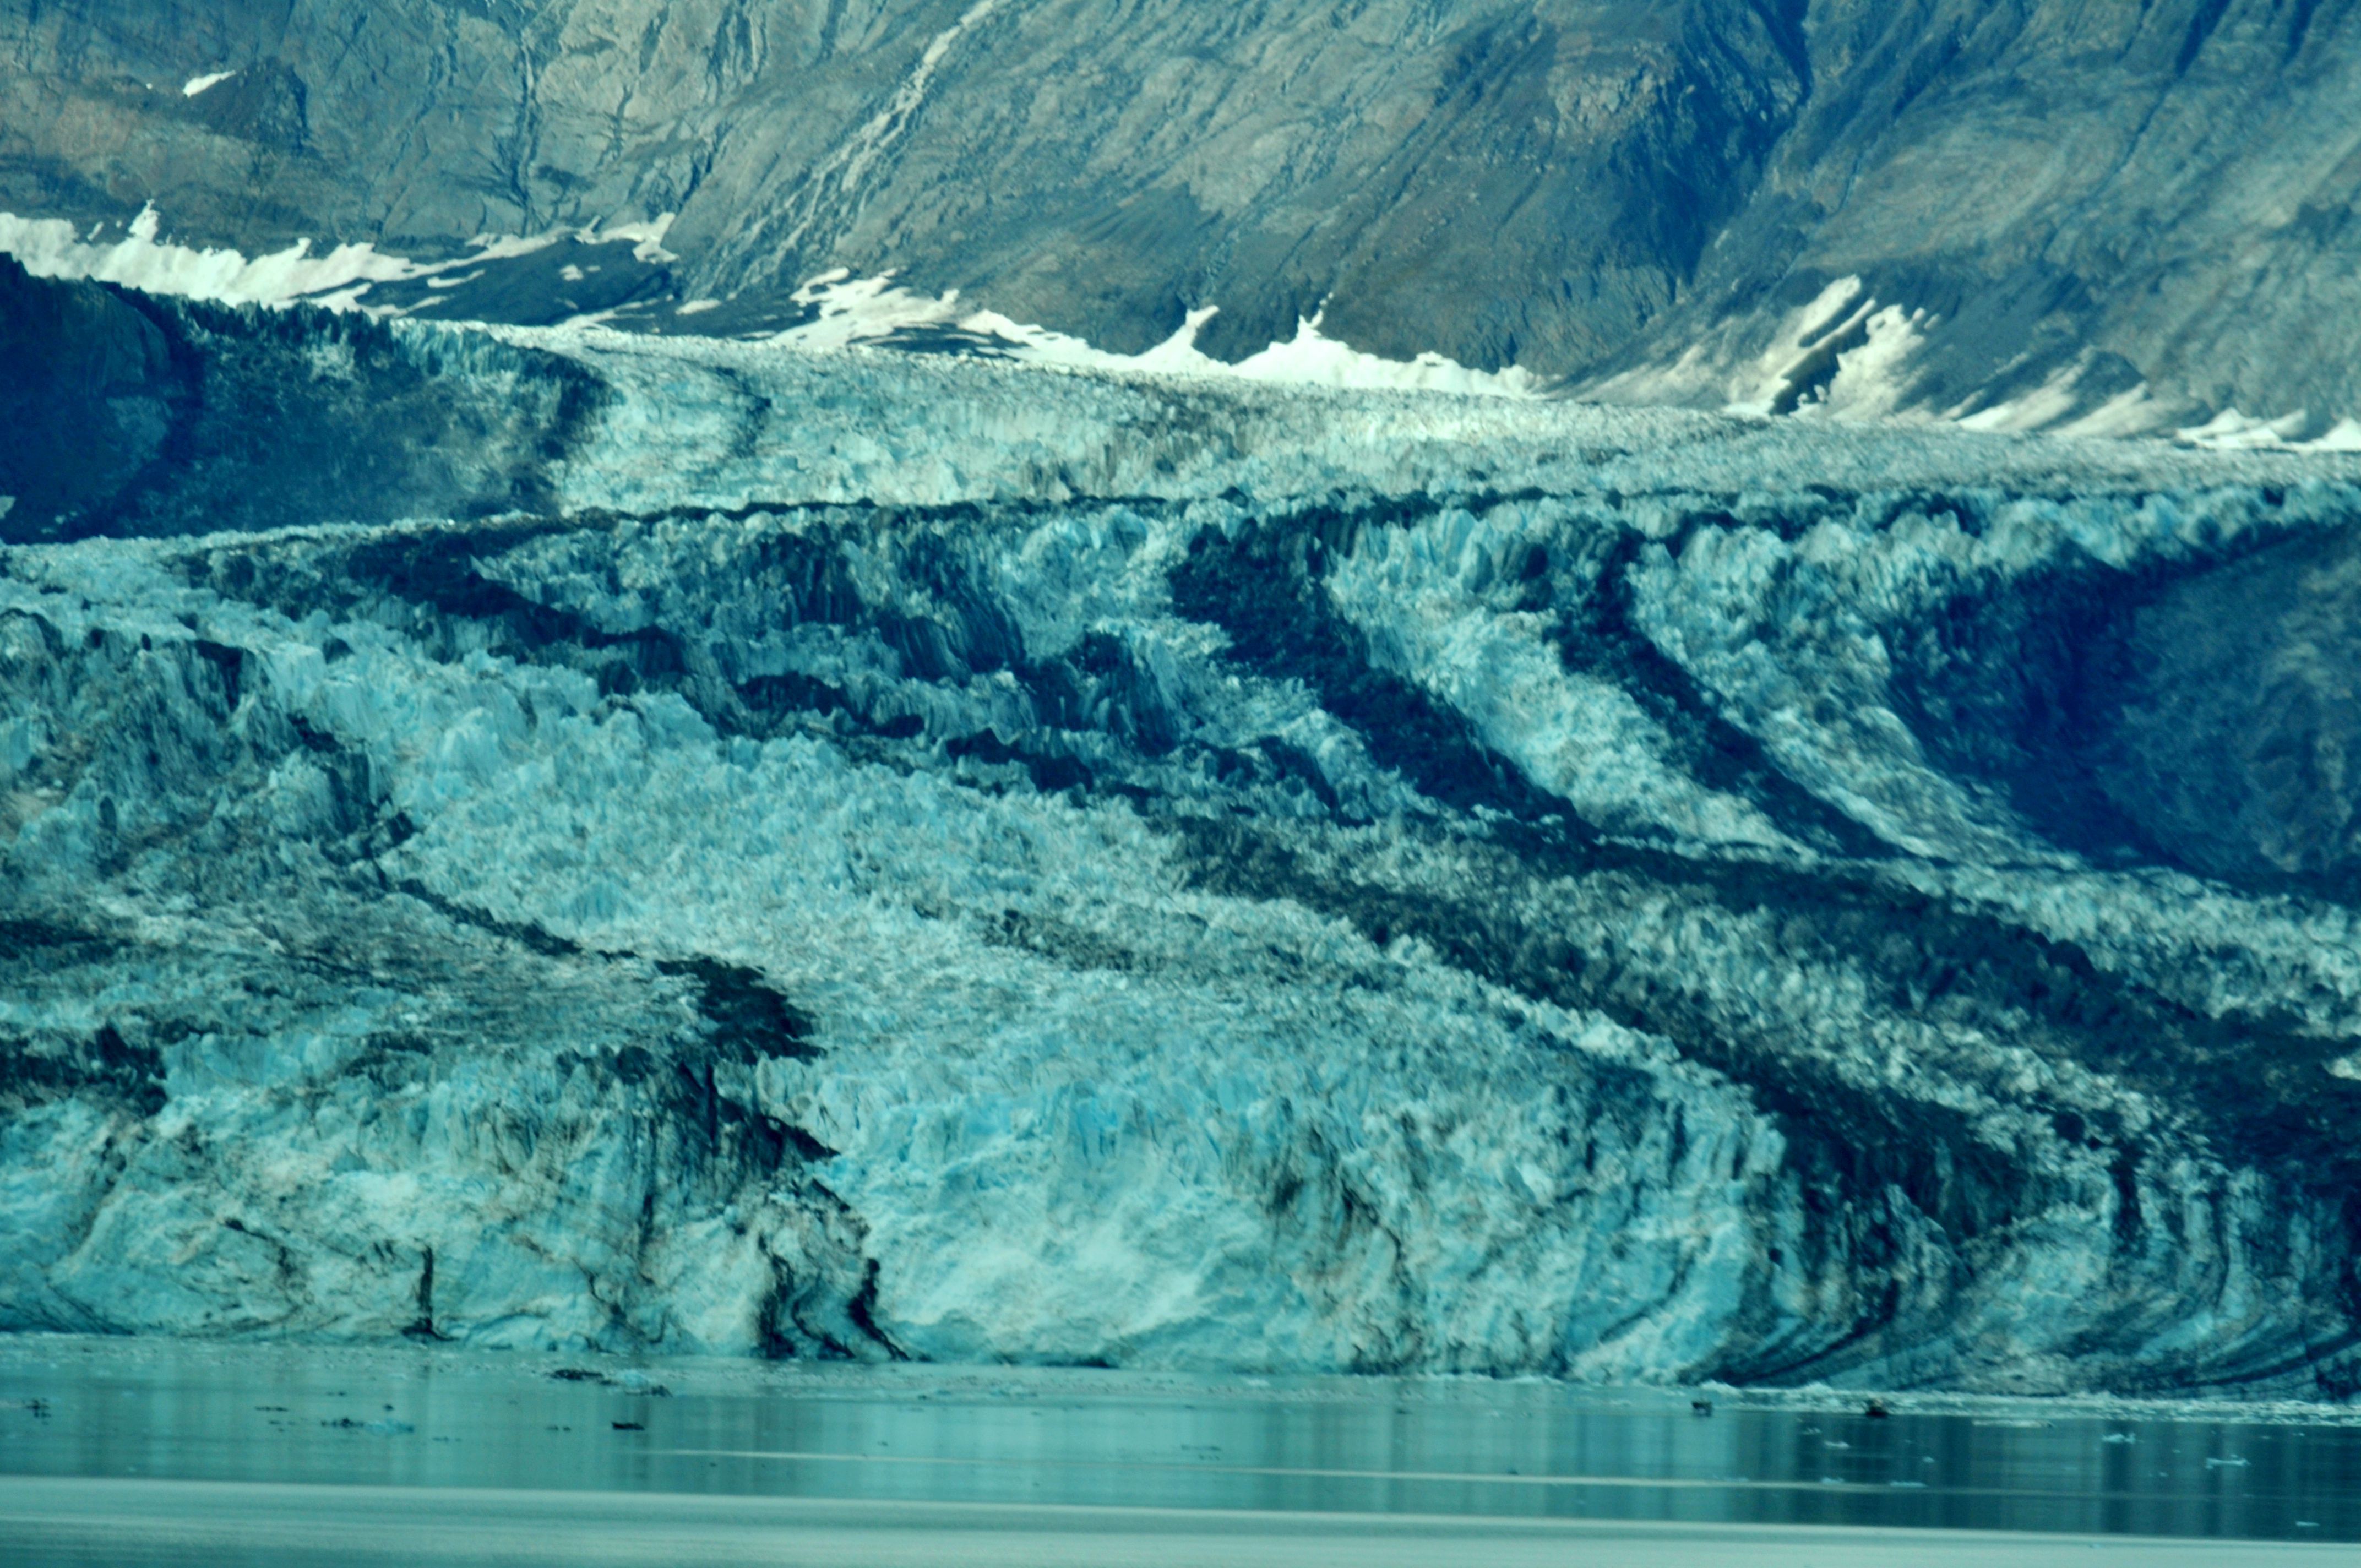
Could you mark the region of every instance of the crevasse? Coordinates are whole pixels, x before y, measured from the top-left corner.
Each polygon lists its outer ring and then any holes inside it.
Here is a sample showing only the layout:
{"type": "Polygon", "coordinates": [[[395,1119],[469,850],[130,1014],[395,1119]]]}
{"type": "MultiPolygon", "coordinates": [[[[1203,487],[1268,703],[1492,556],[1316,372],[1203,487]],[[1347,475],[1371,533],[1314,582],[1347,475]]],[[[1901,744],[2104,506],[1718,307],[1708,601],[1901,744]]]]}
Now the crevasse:
{"type": "Polygon", "coordinates": [[[2349,1390],[2356,1228],[2348,1139],[2361,1002],[2344,676],[2361,463],[1232,385],[931,358],[534,333],[298,323],[356,356],[287,352],[288,328],[190,308],[203,353],[341,386],[421,377],[446,418],[498,408],[505,466],[421,471],[332,511],[310,490],[202,477],[86,514],[83,540],[14,545],[0,560],[1,1325],[874,1357],[2044,1388],[2349,1390]]]}

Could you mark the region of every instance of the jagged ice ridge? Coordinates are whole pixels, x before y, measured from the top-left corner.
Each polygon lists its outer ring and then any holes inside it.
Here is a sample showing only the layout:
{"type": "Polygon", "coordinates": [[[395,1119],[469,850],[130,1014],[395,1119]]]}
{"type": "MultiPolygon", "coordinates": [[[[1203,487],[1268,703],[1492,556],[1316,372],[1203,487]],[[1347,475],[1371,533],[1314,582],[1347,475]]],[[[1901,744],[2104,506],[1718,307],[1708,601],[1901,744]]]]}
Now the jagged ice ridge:
{"type": "Polygon", "coordinates": [[[495,401],[527,427],[499,489],[355,492],[346,521],[168,477],[67,543],[16,545],[0,560],[1,1325],[37,1328],[1262,1369],[1397,1369],[2038,1389],[2350,1391],[2361,1228],[2349,1143],[2361,1010],[2348,680],[2361,576],[2361,461],[1211,383],[890,354],[288,317],[266,329],[192,314],[191,341],[225,360],[293,348],[324,387],[406,367],[455,409],[495,401]]]}

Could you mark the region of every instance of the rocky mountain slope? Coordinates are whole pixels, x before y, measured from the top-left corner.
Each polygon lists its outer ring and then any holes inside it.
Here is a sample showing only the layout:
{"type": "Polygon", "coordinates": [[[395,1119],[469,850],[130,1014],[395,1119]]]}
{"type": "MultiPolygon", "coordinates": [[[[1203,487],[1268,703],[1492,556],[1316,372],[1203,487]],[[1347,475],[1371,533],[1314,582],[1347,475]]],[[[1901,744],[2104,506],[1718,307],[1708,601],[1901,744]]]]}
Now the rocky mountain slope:
{"type": "Polygon", "coordinates": [[[2353,695],[2361,460],[1062,373],[976,359],[215,309],[21,279],[85,396],[154,399],[166,460],[83,477],[71,528],[0,527],[0,1326],[957,1359],[2346,1396],[2360,1379],[2361,1223],[2350,1128],[2361,1101],[2353,695]],[[344,456],[342,498],[291,479],[223,411],[266,386],[279,438],[344,456]]]}
{"type": "Polygon", "coordinates": [[[642,324],[741,334],[795,319],[796,285],[834,268],[882,273],[1127,352],[1164,339],[1204,306],[1203,346],[1236,359],[1318,313],[1332,336],[1397,359],[1431,350],[1484,368],[1515,363],[1609,399],[1875,415],[1898,411],[2106,433],[2217,425],[2220,433],[2360,440],[2361,183],[2361,10],[2343,0],[2159,0],[2136,7],[1972,0],[1468,0],[1210,7],[1180,0],[375,0],[110,1],[63,7],[16,0],[0,8],[0,210],[112,233],[153,202],[170,237],[259,255],[308,237],[420,259],[457,258],[477,237],[602,232],[675,215],[659,250],[569,247],[373,291],[379,305],[524,323],[613,311],[642,324]]]}

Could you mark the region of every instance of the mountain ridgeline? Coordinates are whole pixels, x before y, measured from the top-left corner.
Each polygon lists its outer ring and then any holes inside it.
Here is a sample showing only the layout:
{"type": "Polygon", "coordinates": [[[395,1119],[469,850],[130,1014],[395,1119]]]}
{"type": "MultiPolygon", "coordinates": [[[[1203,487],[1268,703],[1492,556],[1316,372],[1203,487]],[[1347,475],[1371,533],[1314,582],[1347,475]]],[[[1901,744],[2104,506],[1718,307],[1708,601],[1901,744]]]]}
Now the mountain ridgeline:
{"type": "Polygon", "coordinates": [[[796,286],[832,269],[879,273],[1131,353],[1212,305],[1202,345],[1236,359],[1318,315],[1330,336],[1397,359],[1432,349],[1478,367],[1521,365],[1604,399],[1876,414],[1906,411],[2107,433],[2169,431],[2236,411],[2301,441],[2361,419],[2361,11],[2348,0],[2165,0],[2100,7],[2050,0],[1376,0],[1213,6],[1180,0],[238,0],[202,6],[123,0],[64,6],[14,0],[0,8],[0,210],[115,226],[152,201],[177,239],[258,254],[305,238],[447,258],[478,236],[583,230],[675,214],[661,259],[548,254],[373,297],[420,313],[531,323],[600,312],[646,327],[745,334],[795,320],[796,286]]]}

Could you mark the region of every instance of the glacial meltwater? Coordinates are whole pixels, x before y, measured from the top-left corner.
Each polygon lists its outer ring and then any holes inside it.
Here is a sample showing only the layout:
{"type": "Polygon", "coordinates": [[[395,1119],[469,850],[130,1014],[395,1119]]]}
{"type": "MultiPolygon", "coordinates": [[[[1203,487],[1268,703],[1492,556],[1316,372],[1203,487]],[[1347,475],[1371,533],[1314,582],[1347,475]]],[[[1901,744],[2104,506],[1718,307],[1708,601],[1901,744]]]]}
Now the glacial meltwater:
{"type": "Polygon", "coordinates": [[[1520,1561],[1518,1546],[1582,1563],[1751,1560],[1851,1563],[1847,1544],[1945,1563],[1947,1541],[2038,1563],[2049,1548],[2124,1562],[2335,1561],[2361,1537],[2361,1425],[2343,1413],[2260,1406],[1893,1397],[1872,1417],[1867,1398],[1831,1391],[1612,1389],[1533,1379],[1221,1377],[1091,1370],[728,1362],[18,1336],[0,1340],[0,1538],[41,1562],[237,1563],[578,1560],[571,1533],[596,1535],[598,1561],[747,1561],[804,1542],[836,1561],[907,1561],[906,1535],[1011,1527],[1007,1561],[1197,1561],[1157,1543],[1211,1541],[1205,1561],[1317,1561],[1362,1531],[1373,1561],[1520,1561]],[[657,1518],[664,1546],[631,1556],[631,1519],[657,1518]],[[1128,1540],[1115,1558],[1072,1533],[1085,1524],[1128,1540]],[[434,1521],[483,1510],[500,1517],[435,1538],[434,1521]],[[1251,1552],[1222,1549],[1222,1527],[1252,1522],[1251,1552]],[[772,1523],[742,1510],[763,1501],[800,1509],[772,1523]]]}

